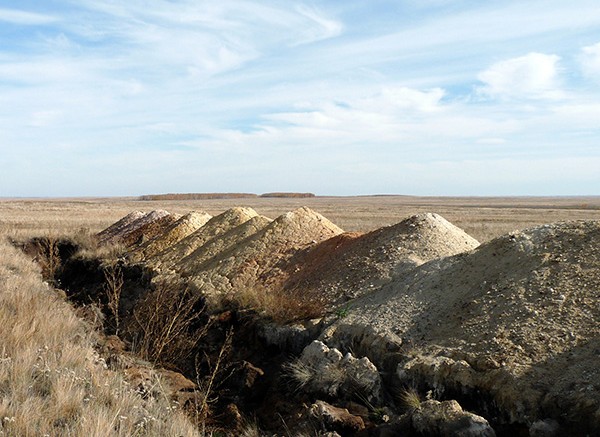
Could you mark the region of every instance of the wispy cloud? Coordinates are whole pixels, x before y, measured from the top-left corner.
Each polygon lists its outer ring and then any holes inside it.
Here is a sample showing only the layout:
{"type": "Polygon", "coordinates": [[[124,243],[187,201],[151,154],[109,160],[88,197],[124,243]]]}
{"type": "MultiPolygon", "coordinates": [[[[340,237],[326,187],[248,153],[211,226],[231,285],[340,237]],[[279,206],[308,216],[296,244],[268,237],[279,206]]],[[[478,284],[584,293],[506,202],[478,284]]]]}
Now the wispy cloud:
{"type": "Polygon", "coordinates": [[[56,17],[49,15],[13,9],[8,9],[0,8],[0,22],[6,22],[19,25],[31,26],[49,24],[57,21],[56,17]]]}
{"type": "Polygon", "coordinates": [[[600,175],[590,170],[600,157],[597,114],[600,110],[599,17],[596,0],[535,0],[495,2],[445,1],[409,2],[295,2],[225,0],[213,2],[155,0],[150,6],[144,0],[55,0],[53,12],[32,5],[22,10],[0,9],[0,21],[18,25],[38,25],[34,32],[15,32],[11,25],[0,28],[0,152],[3,167],[0,195],[89,194],[132,194],[156,191],[236,191],[309,190],[322,193],[408,192],[418,194],[548,194],[589,193],[584,184],[600,185],[600,175]],[[587,171],[556,172],[558,163],[567,156],[587,171]],[[54,169],[53,188],[43,182],[48,168],[54,169]],[[526,178],[527,162],[535,162],[526,178]]]}

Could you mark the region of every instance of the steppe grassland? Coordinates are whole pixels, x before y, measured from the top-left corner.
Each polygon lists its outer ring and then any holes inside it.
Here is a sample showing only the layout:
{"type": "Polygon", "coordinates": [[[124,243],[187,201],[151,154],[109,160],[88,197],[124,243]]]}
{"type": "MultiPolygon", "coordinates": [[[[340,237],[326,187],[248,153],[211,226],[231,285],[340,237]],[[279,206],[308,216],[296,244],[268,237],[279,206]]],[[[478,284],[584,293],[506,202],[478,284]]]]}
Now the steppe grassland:
{"type": "Polygon", "coordinates": [[[7,200],[0,201],[0,234],[24,238],[43,235],[78,235],[99,231],[134,210],[149,211],[155,209],[165,209],[171,212],[183,214],[193,210],[206,212],[215,215],[233,206],[248,206],[254,208],[258,213],[272,218],[301,206],[306,206],[319,212],[346,231],[369,231],[380,227],[397,223],[408,216],[422,212],[436,212],[482,242],[512,231],[546,223],[571,220],[600,219],[600,196],[590,197],[508,197],[502,198],[454,197],[365,196],[361,197],[322,197],[298,199],[282,198],[222,199],[186,201],[138,201],[134,198],[7,200]]]}

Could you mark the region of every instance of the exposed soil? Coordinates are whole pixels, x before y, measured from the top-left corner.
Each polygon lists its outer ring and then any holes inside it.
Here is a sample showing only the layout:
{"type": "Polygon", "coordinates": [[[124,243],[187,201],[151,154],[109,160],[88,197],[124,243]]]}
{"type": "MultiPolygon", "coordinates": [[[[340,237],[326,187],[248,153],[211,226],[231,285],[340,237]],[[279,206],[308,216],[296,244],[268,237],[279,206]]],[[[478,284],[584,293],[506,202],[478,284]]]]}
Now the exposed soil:
{"type": "MultiPolygon", "coordinates": [[[[438,401],[456,399],[468,413],[451,403],[427,401],[428,417],[445,417],[441,409],[451,406],[458,427],[469,421],[487,431],[479,435],[489,435],[488,420],[497,435],[538,435],[535,430],[550,427],[556,435],[596,435],[600,426],[600,373],[598,363],[600,339],[600,222],[594,221],[552,224],[512,233],[479,246],[477,241],[436,214],[421,214],[366,234],[348,234],[319,214],[304,207],[271,220],[248,208],[235,208],[213,218],[181,238],[168,236],[177,228],[176,219],[167,213],[131,214],[98,235],[104,241],[119,239],[129,245],[151,236],[135,253],[146,255],[143,248],[160,248],[147,257],[139,256],[137,265],[121,261],[118,265],[124,279],[120,315],[126,342],[134,340],[126,325],[135,326],[131,315],[167,280],[176,303],[178,296],[192,297],[194,320],[182,334],[192,339],[190,349],[176,361],[163,364],[202,384],[219,368],[208,422],[236,436],[245,418],[255,416],[262,429],[274,433],[338,431],[343,435],[423,435],[427,420],[403,406],[397,391],[408,386],[438,401]],[[291,378],[288,365],[294,356],[316,337],[331,348],[375,364],[383,381],[383,392],[374,406],[365,394],[340,398],[310,393],[291,378]],[[329,305],[322,319],[282,326],[264,319],[257,313],[218,297],[259,290],[322,299],[329,305]],[[324,418],[324,411],[347,419],[324,418]]],[[[115,316],[106,309],[106,263],[72,256],[74,248],[64,259],[59,278],[69,297],[79,304],[97,303],[104,312],[106,333],[114,333],[115,316]]],[[[187,387],[189,400],[199,394],[187,387]]]]}

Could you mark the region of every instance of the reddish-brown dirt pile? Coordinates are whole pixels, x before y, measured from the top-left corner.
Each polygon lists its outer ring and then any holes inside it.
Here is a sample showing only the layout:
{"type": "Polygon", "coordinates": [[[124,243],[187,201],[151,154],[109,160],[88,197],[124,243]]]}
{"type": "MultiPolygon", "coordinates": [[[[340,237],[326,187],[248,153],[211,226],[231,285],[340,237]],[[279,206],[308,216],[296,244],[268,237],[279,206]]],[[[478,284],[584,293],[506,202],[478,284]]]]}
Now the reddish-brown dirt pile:
{"type": "Polygon", "coordinates": [[[124,217],[107,228],[100,232],[96,235],[98,242],[102,244],[112,244],[117,242],[120,237],[130,226],[133,223],[147,214],[141,211],[134,211],[124,217]]]}
{"type": "Polygon", "coordinates": [[[323,242],[310,250],[301,253],[293,259],[288,268],[295,272],[286,284],[286,289],[301,290],[308,293],[328,296],[332,300],[347,300],[377,289],[395,277],[400,276],[427,261],[452,255],[470,250],[478,246],[478,242],[459,228],[453,225],[437,214],[426,213],[413,216],[395,225],[382,228],[364,235],[356,234],[344,234],[323,242]]]}
{"type": "Polygon", "coordinates": [[[182,216],[178,214],[172,214],[162,210],[157,210],[149,213],[129,225],[118,238],[118,242],[128,247],[140,245],[160,235],[182,216]]]}
{"type": "Polygon", "coordinates": [[[200,228],[175,244],[167,248],[149,260],[149,264],[157,268],[164,269],[169,268],[182,259],[189,255],[197,249],[212,239],[234,228],[258,215],[252,208],[236,207],[227,210],[211,219],[200,228]]]}
{"type": "Polygon", "coordinates": [[[208,214],[203,212],[190,212],[179,219],[153,239],[146,242],[129,253],[129,259],[133,261],[141,261],[149,258],[165,250],[197,230],[205,224],[213,217],[208,214]]]}

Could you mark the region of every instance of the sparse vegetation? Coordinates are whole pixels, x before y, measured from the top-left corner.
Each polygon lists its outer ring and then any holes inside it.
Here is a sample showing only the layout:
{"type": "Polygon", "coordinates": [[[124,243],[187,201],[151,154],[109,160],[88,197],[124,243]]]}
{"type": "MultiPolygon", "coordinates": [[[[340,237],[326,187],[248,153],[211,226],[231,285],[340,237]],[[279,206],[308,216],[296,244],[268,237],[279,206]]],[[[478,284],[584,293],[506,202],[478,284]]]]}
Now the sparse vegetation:
{"type": "Polygon", "coordinates": [[[124,283],[122,270],[117,263],[112,263],[105,267],[104,272],[103,270],[105,281],[104,288],[108,299],[107,306],[113,316],[115,325],[115,334],[119,336],[120,320],[119,313],[121,296],[124,283]]]}
{"type": "Polygon", "coordinates": [[[34,240],[36,255],[35,259],[41,268],[42,277],[48,281],[53,281],[57,272],[61,265],[61,260],[59,252],[58,238],[48,235],[34,240]]]}
{"type": "Polygon", "coordinates": [[[249,289],[237,290],[236,293],[230,296],[229,301],[235,306],[247,310],[252,310],[264,317],[280,323],[287,323],[299,320],[311,319],[321,317],[325,312],[327,302],[319,296],[284,290],[277,288],[270,290],[262,288],[253,288],[249,289]]]}
{"type": "Polygon", "coordinates": [[[294,387],[295,391],[300,391],[309,384],[310,381],[314,378],[315,374],[315,369],[298,359],[295,359],[284,364],[283,369],[286,374],[294,387]]]}
{"type": "Polygon", "coordinates": [[[173,285],[164,283],[159,285],[137,304],[133,314],[134,321],[128,329],[128,334],[133,340],[133,350],[143,358],[156,363],[177,363],[192,356],[195,347],[202,339],[210,327],[210,322],[208,318],[201,324],[201,319],[205,317],[203,302],[199,293],[194,293],[188,288],[181,289],[173,285]]]}

